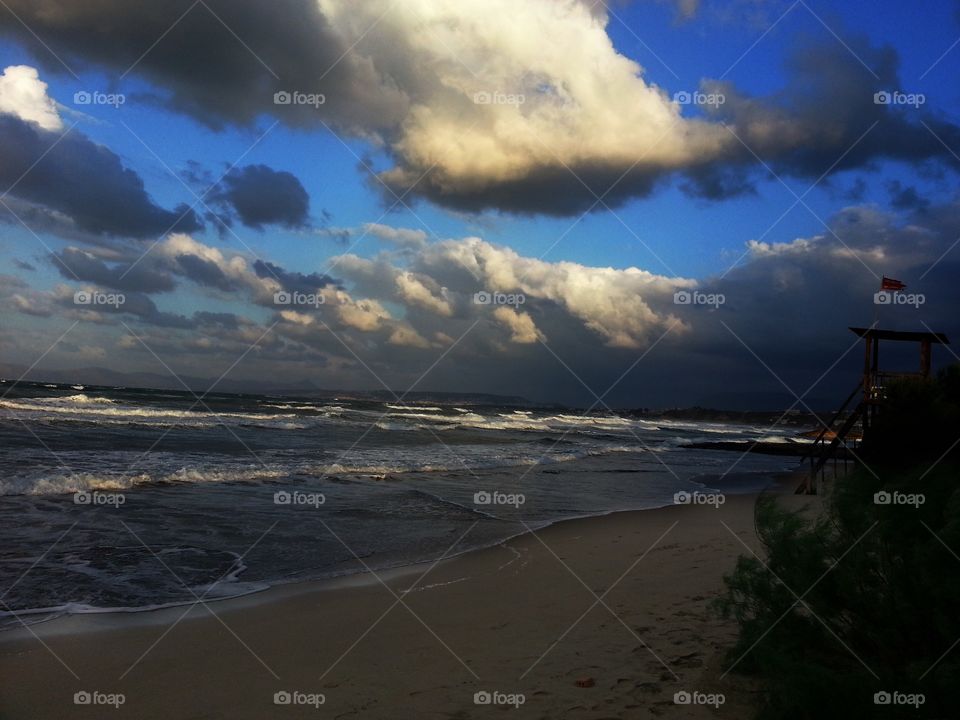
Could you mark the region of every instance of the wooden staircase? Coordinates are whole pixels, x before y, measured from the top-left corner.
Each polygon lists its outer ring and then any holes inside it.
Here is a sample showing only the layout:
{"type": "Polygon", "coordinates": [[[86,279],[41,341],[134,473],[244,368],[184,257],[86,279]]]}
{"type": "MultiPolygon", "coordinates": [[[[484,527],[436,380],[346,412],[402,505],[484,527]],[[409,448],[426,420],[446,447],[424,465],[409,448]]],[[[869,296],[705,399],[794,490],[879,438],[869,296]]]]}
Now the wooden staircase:
{"type": "Polygon", "coordinates": [[[858,438],[850,438],[851,431],[861,422],[861,428],[867,414],[868,403],[862,399],[863,387],[859,382],[842,405],[824,426],[811,446],[810,450],[802,462],[810,461],[810,469],[807,477],[796,490],[796,494],[816,494],[823,479],[826,465],[830,460],[842,460],[844,473],[848,462],[854,454],[848,443],[849,438],[856,444],[858,438]],[[853,410],[847,413],[847,409],[857,396],[862,397],[853,410]],[[834,429],[842,417],[844,422],[834,429]]]}

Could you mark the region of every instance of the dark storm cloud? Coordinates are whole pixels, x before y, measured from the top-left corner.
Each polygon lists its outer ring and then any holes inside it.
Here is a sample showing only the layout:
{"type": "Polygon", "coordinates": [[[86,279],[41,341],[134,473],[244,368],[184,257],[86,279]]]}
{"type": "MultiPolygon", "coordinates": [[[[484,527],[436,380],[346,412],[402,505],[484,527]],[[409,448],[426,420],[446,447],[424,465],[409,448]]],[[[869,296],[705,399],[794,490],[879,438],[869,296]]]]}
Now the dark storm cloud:
{"type": "Polygon", "coordinates": [[[399,198],[419,195],[439,205],[460,211],[474,213],[495,209],[525,215],[542,214],[563,217],[603,208],[603,203],[611,207],[621,206],[632,197],[647,197],[668,174],[661,168],[640,164],[625,173],[626,168],[598,163],[584,163],[573,167],[558,165],[532,167],[524,177],[513,180],[505,180],[489,186],[482,191],[450,183],[436,173],[425,168],[419,171],[423,179],[413,178],[417,185],[407,183],[407,176],[401,176],[400,181],[385,176],[370,182],[372,188],[382,190],[382,198],[386,207],[393,207],[399,198]]]}
{"type": "Polygon", "coordinates": [[[920,210],[930,205],[929,200],[921,196],[915,187],[905,185],[898,180],[894,180],[886,183],[886,188],[890,195],[890,202],[893,207],[899,210],[920,210]]]}
{"type": "Polygon", "coordinates": [[[289,172],[275,170],[265,165],[260,164],[234,169],[226,175],[211,196],[214,202],[229,207],[244,225],[261,231],[265,225],[278,225],[289,228],[303,228],[309,224],[309,196],[299,180],[289,172]]]}
{"type": "Polygon", "coordinates": [[[66,216],[77,230],[91,234],[140,238],[154,237],[172,229],[190,233],[201,227],[195,213],[182,206],[170,212],[156,205],[149,196],[139,175],[123,165],[116,154],[73,130],[60,139],[60,134],[48,131],[10,115],[0,115],[0,185],[13,188],[9,193],[22,200],[66,216]]]}
{"type": "Polygon", "coordinates": [[[0,30],[29,46],[48,71],[62,72],[64,68],[38,43],[34,33],[72,67],[98,66],[117,78],[130,70],[156,84],[168,96],[153,99],[216,128],[230,122],[249,126],[260,114],[274,114],[295,125],[315,124],[319,116],[347,127],[368,127],[376,115],[388,123],[404,105],[401,94],[380,86],[379,78],[368,62],[348,54],[348,46],[331,31],[315,0],[227,0],[144,2],[125,0],[95,0],[79,3],[74,0],[7,0],[8,11],[0,14],[0,30]],[[274,94],[282,91],[325,94],[328,100],[323,106],[274,104],[274,94]]]}
{"type": "Polygon", "coordinates": [[[91,254],[75,248],[68,248],[50,254],[50,261],[66,280],[76,280],[95,283],[100,286],[125,291],[138,291],[144,293],[153,293],[169,291],[175,287],[174,279],[168,273],[150,268],[145,262],[109,264],[91,254]]]}
{"type": "Polygon", "coordinates": [[[313,293],[320,289],[328,287],[340,287],[342,282],[326,274],[316,273],[305,274],[294,271],[289,271],[271,262],[258,259],[252,265],[258,278],[272,278],[278,281],[285,290],[293,292],[313,293]]]}
{"type": "Polygon", "coordinates": [[[23,270],[32,272],[36,271],[36,267],[30,263],[19,259],[14,259],[14,265],[18,268],[23,270]]]}
{"type": "MultiPolygon", "coordinates": [[[[814,179],[852,169],[863,169],[882,159],[912,163],[937,162],[957,171],[958,165],[949,148],[960,146],[960,127],[937,116],[927,105],[936,98],[925,98],[913,103],[884,103],[884,99],[901,92],[903,98],[917,93],[899,77],[899,57],[892,47],[873,48],[865,40],[849,40],[854,53],[832,40],[816,44],[802,43],[794,47],[787,60],[788,84],[774,96],[760,100],[743,96],[731,83],[706,83],[707,91],[724,94],[726,101],[709,112],[710,120],[725,123],[738,140],[725,159],[727,175],[739,168],[740,176],[754,181],[767,173],[761,161],[778,174],[814,179]]],[[[713,166],[688,172],[694,193],[717,199],[742,193],[748,184],[735,183],[726,188],[715,181],[713,166]]]]}
{"type": "Polygon", "coordinates": [[[686,178],[680,182],[680,188],[690,196],[710,200],[718,200],[745,195],[756,194],[756,184],[749,174],[739,167],[706,166],[686,173],[686,178]]]}
{"type": "MultiPolygon", "coordinates": [[[[292,125],[322,127],[321,121],[361,137],[379,140],[396,165],[379,176],[388,206],[405,192],[457,210],[476,212],[490,209],[525,214],[572,215],[648,196],[660,185],[679,176],[682,189],[694,196],[716,200],[752,192],[757,182],[769,177],[761,162],[778,174],[808,179],[868,167],[882,160],[956,168],[948,147],[960,147],[960,130],[926,106],[875,105],[874,94],[881,91],[912,92],[900,79],[898,54],[890,47],[877,48],[839,28],[849,49],[832,37],[795,47],[787,59],[785,88],[766,98],[750,98],[728,83],[706,82],[704,89],[724,93],[726,103],[698,114],[687,108],[672,129],[668,90],[661,95],[634,76],[612,78],[629,91],[621,98],[561,98],[556,90],[585,70],[558,61],[549,72],[531,73],[528,59],[514,54],[484,25],[506,21],[496,18],[478,20],[470,4],[438,3],[439,17],[462,23],[463,53],[498,56],[503,75],[446,79],[444,72],[467,72],[444,45],[422,31],[423,17],[380,0],[359,4],[333,3],[330,17],[324,17],[316,0],[212,0],[191,6],[190,0],[142,4],[116,0],[77,3],[66,0],[10,0],[11,8],[68,63],[101,67],[118,77],[131,68],[165,94],[164,105],[212,125],[249,124],[265,113],[292,125]],[[527,102],[521,109],[477,105],[456,85],[505,82],[521,77],[527,102]],[[635,117],[636,126],[669,129],[651,150],[647,136],[628,137],[605,117],[635,117]],[[274,104],[274,94],[285,90],[326,95],[320,104],[274,104]],[[591,120],[580,129],[576,123],[581,115],[591,120]],[[570,127],[581,146],[573,151],[570,127]],[[473,160],[489,149],[486,163],[473,160]],[[544,146],[523,139],[534,134],[544,146]],[[610,147],[623,136],[624,148],[610,147]],[[388,22],[373,23],[391,11],[388,22]]],[[[306,224],[306,198],[297,179],[258,165],[231,173],[219,191],[231,208],[216,219],[227,224],[233,215],[254,229],[273,223],[295,228],[306,224]]],[[[552,22],[588,45],[595,41],[596,20],[549,3],[536,4],[537,22],[552,22]]],[[[622,57],[605,45],[594,82],[623,71],[622,57]]],[[[8,13],[0,15],[3,29],[33,48],[37,40],[8,13]]],[[[42,47],[35,52],[50,70],[63,71],[42,47]]],[[[679,0],[678,7],[689,16],[697,3],[679,0]]],[[[607,16],[600,3],[593,15],[607,16]]]]}
{"type": "MultiPolygon", "coordinates": [[[[908,98],[918,94],[899,77],[899,57],[892,47],[873,48],[864,40],[850,39],[851,51],[832,40],[812,45],[808,43],[798,44],[787,58],[788,83],[787,87],[772,97],[759,100],[744,97],[731,84],[707,84],[711,92],[723,92],[727,100],[710,114],[711,119],[727,124],[739,140],[728,162],[755,167],[761,159],[779,174],[816,179],[825,174],[866,167],[881,159],[901,161],[913,165],[929,161],[941,161],[956,171],[957,167],[949,147],[960,145],[960,127],[941,118],[926,106],[930,99],[918,96],[912,104],[908,98]],[[886,102],[897,92],[904,102],[886,102]]],[[[699,188],[709,195],[710,185],[699,188]]]]}
{"type": "Polygon", "coordinates": [[[181,254],[176,257],[179,273],[200,285],[219,289],[225,291],[231,291],[237,289],[234,283],[216,263],[193,254],[181,254]]]}
{"type": "Polygon", "coordinates": [[[208,327],[213,326],[229,330],[238,330],[241,324],[239,316],[233,313],[218,313],[203,311],[199,311],[194,314],[194,319],[197,325],[203,327],[208,327]]]}
{"type": "Polygon", "coordinates": [[[74,300],[74,289],[63,289],[53,297],[53,302],[67,312],[68,316],[77,312],[94,312],[98,318],[93,322],[108,323],[114,322],[110,318],[129,315],[146,324],[172,329],[189,330],[196,327],[195,321],[182,315],[161,311],[147,294],[136,292],[120,293],[124,301],[111,304],[77,305],[74,300]]]}

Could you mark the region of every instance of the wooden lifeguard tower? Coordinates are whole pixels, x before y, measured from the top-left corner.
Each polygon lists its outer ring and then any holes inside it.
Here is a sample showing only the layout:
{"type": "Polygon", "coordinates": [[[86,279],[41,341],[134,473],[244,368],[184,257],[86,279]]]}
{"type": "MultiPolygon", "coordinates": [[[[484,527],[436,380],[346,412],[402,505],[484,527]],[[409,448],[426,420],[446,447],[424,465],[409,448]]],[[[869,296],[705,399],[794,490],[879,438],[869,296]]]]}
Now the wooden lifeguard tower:
{"type": "Polygon", "coordinates": [[[827,463],[833,460],[835,471],[840,460],[845,473],[849,459],[856,460],[856,449],[868,433],[873,422],[882,409],[887,397],[887,389],[892,381],[907,378],[930,378],[932,346],[936,344],[947,345],[949,341],[945,334],[933,332],[908,332],[871,328],[849,327],[850,331],[864,340],[865,348],[862,378],[843,404],[817,436],[806,459],[810,460],[810,474],[797,491],[815,495],[823,478],[827,463]],[[880,369],[879,350],[880,341],[909,342],[919,343],[919,371],[893,371],[880,369]],[[849,413],[848,408],[859,396],[859,401],[849,413]]]}

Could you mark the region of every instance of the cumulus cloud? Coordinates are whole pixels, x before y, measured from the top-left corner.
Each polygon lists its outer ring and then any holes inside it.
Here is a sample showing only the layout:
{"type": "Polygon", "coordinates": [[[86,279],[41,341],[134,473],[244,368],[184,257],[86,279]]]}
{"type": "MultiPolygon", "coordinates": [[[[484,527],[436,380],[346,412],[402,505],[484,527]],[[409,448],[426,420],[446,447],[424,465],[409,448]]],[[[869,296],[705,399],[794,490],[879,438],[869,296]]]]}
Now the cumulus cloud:
{"type": "Polygon", "coordinates": [[[50,261],[65,279],[92,282],[99,286],[127,291],[138,291],[146,293],[166,292],[173,289],[175,285],[172,275],[154,268],[147,263],[108,263],[89,251],[73,247],[68,247],[50,254],[50,261]]]}
{"type": "Polygon", "coordinates": [[[382,240],[393,244],[404,249],[421,249],[427,244],[428,236],[425,231],[416,229],[397,228],[379,223],[366,223],[362,228],[362,232],[370,234],[382,240]]]}
{"type": "Polygon", "coordinates": [[[528,313],[517,311],[507,307],[498,307],[493,312],[494,319],[509,331],[511,342],[522,344],[529,344],[545,340],[544,336],[537,328],[532,318],[528,313]]]}
{"type": "Polygon", "coordinates": [[[453,310],[449,301],[443,297],[443,289],[441,288],[439,293],[435,293],[436,283],[429,278],[418,277],[412,273],[405,271],[401,271],[396,274],[396,283],[398,296],[408,304],[424,308],[440,315],[449,316],[453,314],[453,310]],[[429,287],[428,283],[434,287],[429,287]]]}
{"type": "MultiPolygon", "coordinates": [[[[200,228],[200,223],[193,211],[184,206],[168,211],[156,205],[146,191],[142,180],[137,173],[125,167],[118,156],[75,130],[62,135],[55,131],[61,128],[54,104],[46,94],[46,84],[41,82],[32,68],[16,66],[7,69],[0,83],[0,184],[7,188],[10,195],[47,214],[47,226],[71,229],[91,234],[140,238],[155,236],[177,229],[189,232],[200,228]]],[[[9,221],[14,220],[5,213],[2,217],[9,221]]]]}
{"type": "Polygon", "coordinates": [[[387,341],[391,345],[411,347],[424,349],[431,347],[431,343],[423,337],[415,330],[409,327],[399,326],[392,331],[387,341]]]}
{"type": "MultiPolygon", "coordinates": [[[[72,0],[9,0],[7,13],[0,17],[0,32],[33,44],[36,34],[72,67],[100,66],[118,75],[130,70],[158,86],[160,93],[143,98],[189,114],[216,128],[228,123],[251,124],[261,113],[273,113],[293,125],[316,124],[317,108],[299,104],[275,105],[274,93],[288,91],[323,94],[330,98],[320,117],[361,133],[402,118],[406,103],[404,94],[387,82],[369,58],[350,51],[343,37],[332,31],[316,0],[208,0],[202,4],[181,0],[145,4],[116,0],[77,3],[72,0]]],[[[51,56],[39,55],[50,71],[63,70],[51,56]]]]}
{"type": "Polygon", "coordinates": [[[22,66],[8,66],[0,77],[0,112],[13,115],[24,121],[34,123],[44,130],[51,131],[59,131],[64,127],[55,103],[47,94],[47,84],[39,79],[39,74],[34,67],[22,66]]]}
{"type": "MultiPolygon", "coordinates": [[[[89,281],[60,286],[51,291],[33,289],[24,279],[0,276],[0,304],[11,311],[41,318],[60,315],[106,326],[135,321],[155,348],[168,347],[173,357],[201,355],[211,367],[234,360],[272,326],[253,362],[262,374],[289,365],[329,386],[366,387],[373,381],[364,364],[395,388],[413,383],[444,349],[454,349],[430,374],[431,389],[494,391],[571,402],[592,402],[564,365],[600,394],[642,356],[643,362],[619,381],[610,403],[642,405],[669,403],[766,407],[793,401],[780,379],[801,394],[837,360],[836,371],[818,385],[815,396],[829,405],[851,389],[861,370],[848,325],[869,325],[878,312],[885,328],[923,330],[925,324],[952,337],[960,333],[955,310],[960,303],[955,241],[960,234],[960,201],[913,211],[889,211],[868,204],[846,207],[828,219],[829,231],[784,241],[748,241],[742,262],[723,276],[692,279],[657,276],[636,268],[606,268],[534,259],[475,237],[447,239],[402,256],[364,261],[343,255],[341,286],[322,286],[324,302],[316,306],[276,306],[272,294],[284,286],[249,257],[215,248],[187,236],[172,236],[149,255],[150,268],[189,281],[178,259],[187,254],[214,265],[230,283],[231,291],[197,283],[196,288],[213,296],[216,304],[187,316],[161,308],[163,295],[130,292],[121,308],[78,308],[72,301],[74,291],[95,286],[89,281]],[[873,298],[883,274],[905,280],[909,292],[925,294],[924,305],[878,308],[873,298]],[[451,313],[441,313],[399,293],[393,279],[408,274],[426,287],[442,288],[451,313]],[[719,307],[674,303],[676,290],[693,290],[726,298],[719,307]],[[516,306],[475,303],[472,295],[480,290],[524,297],[516,306]],[[232,298],[250,317],[219,311],[223,297],[232,298]]],[[[310,288],[326,276],[317,270],[305,276],[270,263],[276,275],[310,288]]],[[[906,369],[915,367],[916,356],[903,357],[906,369]]]]}
{"type": "Polygon", "coordinates": [[[211,202],[225,207],[236,214],[242,224],[253,229],[262,230],[265,225],[277,225],[289,228],[303,228],[309,224],[309,196],[299,180],[289,172],[275,170],[262,164],[232,169],[223,179],[211,195],[211,202]]]}
{"type": "Polygon", "coordinates": [[[339,286],[340,281],[328,274],[319,272],[303,273],[288,270],[276,264],[260,259],[256,259],[252,266],[255,273],[260,279],[271,278],[276,280],[284,290],[300,292],[307,294],[315,293],[325,288],[339,286]]]}
{"type": "Polygon", "coordinates": [[[687,170],[688,188],[695,194],[716,200],[750,191],[756,178],[743,168],[757,166],[758,157],[779,174],[817,178],[826,173],[862,168],[883,159],[919,164],[928,161],[941,161],[948,167],[959,167],[947,146],[954,147],[960,142],[960,128],[921,106],[896,106],[875,102],[876,92],[907,92],[899,75],[899,58],[893,47],[872,47],[864,38],[854,37],[848,41],[857,57],[846,47],[832,40],[814,45],[795,42],[787,55],[788,84],[773,96],[763,99],[747,97],[729,82],[705,82],[705,91],[724,95],[725,103],[709,109],[709,120],[724,123],[738,143],[727,150],[723,162],[687,170]]]}
{"type": "Polygon", "coordinates": [[[347,293],[336,293],[336,312],[339,319],[345,326],[360,331],[369,332],[380,329],[384,322],[391,318],[389,312],[377,300],[365,299],[355,303],[347,293]]]}
{"type": "MultiPolygon", "coordinates": [[[[550,0],[411,0],[407,1],[281,0],[268,8],[256,0],[211,0],[208,6],[248,44],[246,48],[202,5],[196,6],[137,64],[137,57],[190,8],[189,0],[179,0],[145,9],[117,0],[78,4],[62,0],[10,0],[11,7],[59,53],[80,63],[92,63],[119,73],[131,68],[169,96],[165,104],[210,124],[249,123],[267,113],[295,126],[330,127],[368,140],[395,162],[379,176],[394,194],[410,192],[451,208],[475,212],[490,208],[522,213],[575,214],[606,204],[612,206],[649,194],[664,180],[680,173],[685,190],[710,199],[750,192],[757,179],[756,156],[780,173],[809,177],[861,167],[879,158],[954,163],[947,149],[920,123],[920,119],[949,146],[960,142],[956,125],[923,108],[912,112],[872,103],[874,92],[902,88],[896,53],[850,36],[848,46],[873,69],[869,71],[836,39],[796,49],[787,63],[787,86],[765,98],[748,97],[728,83],[708,82],[703,89],[723,92],[728,102],[695,115],[672,101],[673,93],[696,88],[662,88],[650,81],[642,66],[616,51],[607,29],[609,18],[603,4],[550,0]],[[286,90],[325,95],[325,103],[274,104],[273,93],[286,90]],[[551,43],[530,43],[530,37],[550,37],[551,43]],[[850,150],[875,120],[879,124],[850,150]]],[[[303,221],[302,204],[290,209],[278,201],[280,224],[296,225],[303,221]]],[[[276,219],[258,214],[259,204],[241,203],[253,228],[276,219]]],[[[9,16],[0,16],[4,31],[25,39],[26,30],[9,16]]],[[[682,16],[696,12],[697,2],[677,0],[682,16]]]]}
{"type": "MultiPolygon", "coordinates": [[[[399,164],[380,177],[398,194],[412,188],[438,202],[473,211],[487,207],[565,214],[588,208],[595,199],[625,174],[607,200],[612,203],[632,194],[645,194],[661,174],[714,157],[729,141],[723,129],[683,118],[664,90],[643,81],[641,66],[616,52],[605,30],[606,18],[592,13],[585,3],[535,0],[519,6],[500,0],[493,3],[413,0],[385,17],[361,44],[361,52],[390,56],[395,76],[411,97],[411,106],[390,144],[399,164]],[[550,36],[555,42],[530,44],[530,36],[550,36]]],[[[321,3],[334,28],[351,39],[389,7],[385,1],[357,5],[330,1],[321,3]]]]}
{"type": "Polygon", "coordinates": [[[526,298],[558,307],[580,322],[610,347],[640,348],[673,324],[683,333],[683,325],[667,307],[676,289],[691,286],[692,280],[661,276],[633,267],[622,269],[595,267],[564,261],[554,263],[524,256],[509,248],[496,246],[473,236],[462,240],[449,240],[431,245],[413,262],[413,267],[434,278],[439,283],[473,293],[478,292],[524,294],[526,298]]]}

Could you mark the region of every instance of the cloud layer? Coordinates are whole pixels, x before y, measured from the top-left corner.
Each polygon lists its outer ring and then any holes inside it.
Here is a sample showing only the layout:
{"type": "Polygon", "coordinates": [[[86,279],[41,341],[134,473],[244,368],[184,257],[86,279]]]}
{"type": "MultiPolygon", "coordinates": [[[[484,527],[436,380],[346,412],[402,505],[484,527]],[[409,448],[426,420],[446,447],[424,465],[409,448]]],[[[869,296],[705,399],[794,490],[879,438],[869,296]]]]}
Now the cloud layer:
{"type": "MultiPolygon", "coordinates": [[[[764,400],[747,389],[789,398],[788,388],[801,395],[836,363],[837,370],[817,386],[814,397],[835,398],[858,378],[859,351],[846,325],[868,325],[879,316],[885,327],[917,330],[925,325],[953,336],[960,332],[954,309],[960,304],[959,264],[949,253],[960,233],[960,203],[952,202],[905,214],[885,212],[870,205],[847,207],[828,220],[829,232],[784,243],[747,242],[744,261],[725,275],[699,281],[660,276],[636,268],[616,269],[534,259],[477,237],[452,238],[366,258],[344,253],[306,275],[246,254],[216,248],[185,234],[173,234],[130,270],[130,258],[108,258],[77,249],[68,249],[48,262],[68,266],[81,277],[49,290],[35,290],[23,278],[0,278],[0,304],[29,316],[75,318],[116,333],[105,337],[129,366],[152,365],[139,343],[131,343],[118,322],[134,323],[151,348],[183,371],[203,374],[202,368],[227,366],[261,339],[242,370],[250,376],[281,371],[336,387],[409,386],[442,355],[427,386],[439,390],[469,387],[586,404],[609,387],[633,364],[636,368],[618,382],[611,403],[642,405],[670,403],[763,406],[764,400]],[[924,300],[916,305],[877,306],[874,299],[881,274],[895,275],[924,300]],[[125,290],[128,301],[117,308],[77,307],[72,298],[77,289],[125,290]],[[167,299],[171,286],[196,309],[188,314],[176,312],[167,299]],[[724,298],[719,304],[677,301],[690,293],[724,298]],[[231,299],[235,312],[215,310],[224,299],[231,299]]],[[[918,358],[893,352],[887,359],[912,370],[918,358]]],[[[383,236],[409,237],[411,230],[380,226],[383,236]]]]}
{"type": "MultiPolygon", "coordinates": [[[[767,169],[813,179],[885,158],[913,162],[934,161],[956,165],[945,146],[960,142],[957,127],[924,109],[874,104],[875,92],[903,90],[896,53],[851,36],[846,48],[833,37],[794,48],[787,66],[788,84],[769,98],[749,98],[731,84],[706,80],[703,87],[658,88],[637,63],[616,51],[608,32],[604,6],[573,0],[410,0],[406,1],[282,0],[267,7],[255,0],[212,0],[189,11],[189,0],[177,0],[143,9],[118,0],[79,4],[62,0],[10,0],[14,10],[71,64],[101,66],[116,77],[129,72],[152,82],[166,105],[214,126],[251,123],[268,114],[296,127],[327,127],[368,140],[388,153],[395,165],[380,174],[388,198],[409,191],[451,208],[570,215],[648,195],[665,177],[685,175],[684,189],[701,197],[718,198],[749,191],[767,169]],[[697,109],[674,102],[675,91],[721,93],[727,102],[697,109]],[[274,102],[277,93],[289,93],[290,102],[274,102]]],[[[0,28],[28,43],[33,40],[21,25],[5,15],[0,28]]],[[[681,17],[695,14],[698,3],[680,2],[681,17]]]]}

